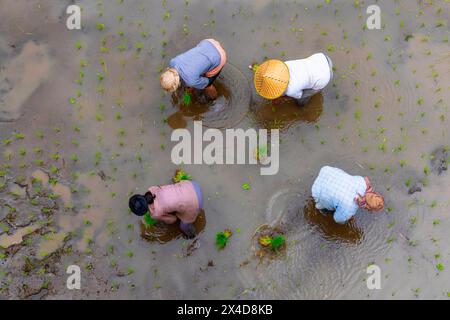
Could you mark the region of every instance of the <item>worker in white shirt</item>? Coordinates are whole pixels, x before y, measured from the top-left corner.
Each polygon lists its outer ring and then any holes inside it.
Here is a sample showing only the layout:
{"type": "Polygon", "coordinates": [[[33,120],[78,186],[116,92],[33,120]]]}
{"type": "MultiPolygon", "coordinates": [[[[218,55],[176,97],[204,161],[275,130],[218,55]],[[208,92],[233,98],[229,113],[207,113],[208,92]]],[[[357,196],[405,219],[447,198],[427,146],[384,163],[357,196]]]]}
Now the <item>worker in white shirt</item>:
{"type": "Polygon", "coordinates": [[[283,62],[279,60],[269,60],[258,66],[250,66],[255,72],[254,83],[257,93],[263,97],[270,100],[276,99],[282,96],[287,96],[298,100],[299,103],[303,105],[314,95],[318,93],[328,85],[333,77],[333,65],[331,59],[323,53],[317,53],[305,59],[294,60],[283,62]]]}

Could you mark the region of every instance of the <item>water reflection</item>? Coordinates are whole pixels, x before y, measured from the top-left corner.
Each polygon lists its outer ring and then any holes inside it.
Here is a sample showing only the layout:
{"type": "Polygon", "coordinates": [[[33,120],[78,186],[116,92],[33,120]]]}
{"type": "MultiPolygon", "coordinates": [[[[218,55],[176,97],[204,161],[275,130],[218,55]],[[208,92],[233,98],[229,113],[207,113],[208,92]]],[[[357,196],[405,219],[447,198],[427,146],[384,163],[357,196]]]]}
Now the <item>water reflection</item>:
{"type": "Polygon", "coordinates": [[[258,125],[263,128],[270,129],[275,129],[286,130],[292,125],[301,122],[311,123],[317,121],[323,112],[323,97],[320,92],[312,97],[303,107],[299,105],[296,100],[288,97],[284,97],[271,101],[258,101],[253,106],[253,115],[258,125]]]}
{"type": "Polygon", "coordinates": [[[228,62],[222,70],[220,75],[214,84],[218,92],[218,98],[212,102],[207,99],[202,91],[197,91],[191,95],[190,103],[187,106],[184,102],[184,91],[181,91],[172,97],[172,104],[177,110],[175,113],[168,117],[167,122],[172,129],[186,128],[189,121],[201,120],[205,127],[221,129],[228,128],[233,128],[241,122],[247,114],[250,106],[251,94],[250,88],[247,80],[243,74],[235,67],[228,62]]]}
{"type": "Polygon", "coordinates": [[[316,209],[314,202],[311,198],[307,202],[304,209],[304,217],[306,222],[317,229],[326,240],[334,242],[341,242],[353,244],[360,244],[363,239],[363,230],[357,226],[354,220],[351,221],[345,224],[339,224],[334,221],[332,212],[327,213],[323,213],[316,209]]]}
{"type": "MultiPolygon", "coordinates": [[[[152,226],[147,227],[140,221],[141,237],[144,239],[151,242],[157,242],[161,244],[167,243],[182,236],[182,233],[179,227],[179,223],[172,224],[158,223],[152,226]]],[[[206,224],[206,220],[204,210],[198,216],[194,224],[197,234],[200,234],[205,228],[206,224]]]]}
{"type": "Polygon", "coordinates": [[[176,94],[172,95],[172,104],[179,110],[167,118],[167,122],[170,127],[174,129],[185,128],[187,127],[187,118],[192,121],[207,120],[216,114],[230,107],[231,101],[231,95],[229,90],[222,82],[216,81],[214,84],[218,93],[218,97],[215,101],[210,100],[205,96],[204,91],[196,90],[190,95],[191,99],[189,104],[185,103],[183,98],[185,91],[180,89],[176,94]]]}

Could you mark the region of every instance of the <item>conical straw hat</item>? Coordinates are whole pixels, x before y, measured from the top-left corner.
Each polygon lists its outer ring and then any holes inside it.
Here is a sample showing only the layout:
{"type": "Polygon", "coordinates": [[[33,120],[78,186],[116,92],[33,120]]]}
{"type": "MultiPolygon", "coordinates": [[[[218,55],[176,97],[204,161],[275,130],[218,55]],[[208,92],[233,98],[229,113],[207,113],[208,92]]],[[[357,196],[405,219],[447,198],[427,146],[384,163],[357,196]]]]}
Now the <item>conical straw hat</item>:
{"type": "Polygon", "coordinates": [[[257,93],[263,97],[270,100],[278,98],[283,95],[286,90],[288,86],[290,77],[289,70],[286,64],[282,61],[273,59],[265,62],[258,67],[254,77],[254,83],[257,93]]]}

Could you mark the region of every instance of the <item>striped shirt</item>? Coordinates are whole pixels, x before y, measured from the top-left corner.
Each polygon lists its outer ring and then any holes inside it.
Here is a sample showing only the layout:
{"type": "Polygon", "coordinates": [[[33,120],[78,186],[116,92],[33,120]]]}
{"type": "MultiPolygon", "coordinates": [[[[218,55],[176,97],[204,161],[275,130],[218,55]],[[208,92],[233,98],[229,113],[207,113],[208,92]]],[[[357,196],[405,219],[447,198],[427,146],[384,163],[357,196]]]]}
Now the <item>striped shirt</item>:
{"type": "Polygon", "coordinates": [[[352,176],[340,169],[332,167],[326,166],[321,169],[321,170],[312,187],[312,195],[316,202],[316,208],[334,211],[334,220],[339,223],[344,223],[356,214],[359,208],[358,204],[355,200],[359,195],[363,197],[366,193],[367,187],[364,177],[358,176],[352,176]]]}

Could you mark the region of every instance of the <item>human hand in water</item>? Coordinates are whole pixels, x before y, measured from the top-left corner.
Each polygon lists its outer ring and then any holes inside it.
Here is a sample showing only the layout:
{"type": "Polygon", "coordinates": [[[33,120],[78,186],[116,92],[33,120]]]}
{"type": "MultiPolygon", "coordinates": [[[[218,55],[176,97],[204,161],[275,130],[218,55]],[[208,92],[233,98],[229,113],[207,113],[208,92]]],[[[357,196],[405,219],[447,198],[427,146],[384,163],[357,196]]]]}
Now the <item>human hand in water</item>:
{"type": "Polygon", "coordinates": [[[206,88],[205,87],[205,92],[208,98],[209,98],[213,100],[217,99],[218,94],[216,88],[215,89],[214,85],[211,85],[206,88]]]}
{"type": "Polygon", "coordinates": [[[191,223],[185,224],[187,223],[180,222],[180,224],[179,226],[184,235],[189,239],[191,239],[195,237],[196,235],[196,231],[194,225],[191,223]]]}
{"type": "Polygon", "coordinates": [[[192,94],[195,92],[195,88],[191,87],[187,87],[185,90],[187,93],[192,94]]]}

